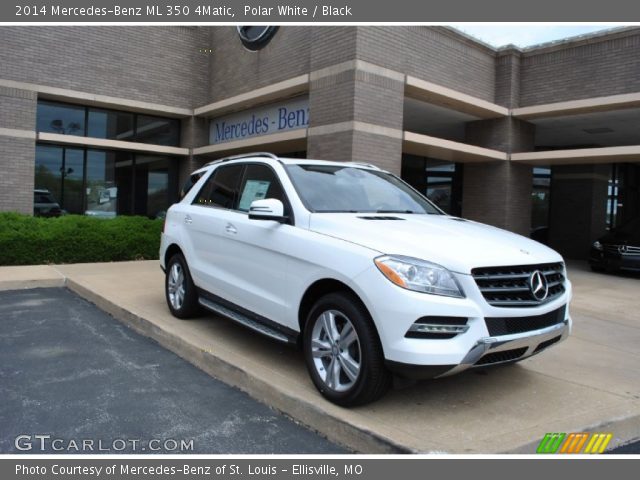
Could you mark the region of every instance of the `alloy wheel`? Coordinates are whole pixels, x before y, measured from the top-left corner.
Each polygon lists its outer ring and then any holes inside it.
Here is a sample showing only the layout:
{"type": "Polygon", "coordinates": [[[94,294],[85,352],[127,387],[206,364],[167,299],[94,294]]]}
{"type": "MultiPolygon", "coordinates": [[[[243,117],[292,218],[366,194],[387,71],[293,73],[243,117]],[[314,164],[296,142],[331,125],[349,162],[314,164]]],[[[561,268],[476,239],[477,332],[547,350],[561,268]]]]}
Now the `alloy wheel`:
{"type": "Polygon", "coordinates": [[[167,286],[169,299],[172,307],[176,310],[180,310],[184,302],[185,294],[185,275],[182,266],[177,262],[172,264],[170,269],[167,286]]]}
{"type": "Polygon", "coordinates": [[[314,324],[311,336],[311,348],[314,366],[320,378],[329,389],[339,392],[343,392],[353,387],[360,375],[362,358],[360,340],[352,322],[342,312],[335,310],[327,310],[319,315],[314,324]]]}

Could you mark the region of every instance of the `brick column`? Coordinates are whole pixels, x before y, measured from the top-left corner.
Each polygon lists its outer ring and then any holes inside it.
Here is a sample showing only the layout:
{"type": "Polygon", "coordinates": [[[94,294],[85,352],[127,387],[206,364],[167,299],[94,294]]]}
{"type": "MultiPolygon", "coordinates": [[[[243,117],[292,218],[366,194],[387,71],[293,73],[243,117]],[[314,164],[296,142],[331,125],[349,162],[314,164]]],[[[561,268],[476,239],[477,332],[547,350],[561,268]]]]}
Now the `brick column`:
{"type": "Polygon", "coordinates": [[[520,90],[520,65],[521,53],[514,45],[509,45],[498,51],[496,60],[495,77],[495,103],[510,108],[515,108],[519,106],[520,90]]]}
{"type": "MultiPolygon", "coordinates": [[[[187,148],[193,148],[206,145],[208,144],[208,120],[203,118],[195,117],[189,117],[182,120],[181,125],[181,146],[187,148]]],[[[182,186],[189,174],[203,165],[206,161],[206,159],[195,157],[191,154],[186,157],[181,157],[179,161],[179,185],[182,186]]]]}
{"type": "Polygon", "coordinates": [[[0,211],[15,211],[29,214],[33,214],[35,153],[36,101],[36,92],[12,88],[0,87],[0,130],[6,129],[0,136],[0,211]],[[24,132],[33,132],[34,138],[24,138],[24,132]]]}
{"type": "MultiPolygon", "coordinates": [[[[462,217],[467,218],[499,227],[527,236],[530,234],[531,220],[532,166],[516,164],[507,161],[498,161],[485,163],[469,163],[464,165],[463,186],[462,217]]],[[[529,151],[533,150],[535,128],[532,124],[509,117],[469,122],[466,127],[466,142],[472,144],[506,152],[529,151]]]]}
{"type": "Polygon", "coordinates": [[[310,125],[306,156],[310,158],[368,162],[399,174],[401,167],[404,88],[404,75],[372,64],[356,61],[357,28],[339,31],[344,37],[343,43],[352,42],[352,50],[347,52],[343,46],[340,51],[349,55],[337,64],[330,54],[336,47],[325,42],[319,43],[312,48],[312,70],[309,96],[310,110],[310,125]]]}

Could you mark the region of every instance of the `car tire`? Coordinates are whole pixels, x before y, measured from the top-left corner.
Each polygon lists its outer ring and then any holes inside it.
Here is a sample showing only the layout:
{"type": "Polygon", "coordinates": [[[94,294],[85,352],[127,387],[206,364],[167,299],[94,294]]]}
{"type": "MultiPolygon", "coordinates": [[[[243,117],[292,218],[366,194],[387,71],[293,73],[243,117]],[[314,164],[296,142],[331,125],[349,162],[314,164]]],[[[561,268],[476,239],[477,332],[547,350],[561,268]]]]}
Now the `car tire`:
{"type": "Polygon", "coordinates": [[[361,405],[375,401],[388,390],[392,382],[392,374],[385,368],[383,351],[376,329],[367,310],[357,297],[347,293],[338,292],[329,294],[318,300],[308,314],[303,333],[303,349],[308,371],[315,386],[326,399],[338,405],[347,407],[361,405]]]}
{"type": "Polygon", "coordinates": [[[194,317],[201,313],[197,291],[192,279],[185,259],[182,254],[178,253],[170,258],[166,265],[165,284],[165,295],[168,307],[174,317],[185,319],[194,317]]]}

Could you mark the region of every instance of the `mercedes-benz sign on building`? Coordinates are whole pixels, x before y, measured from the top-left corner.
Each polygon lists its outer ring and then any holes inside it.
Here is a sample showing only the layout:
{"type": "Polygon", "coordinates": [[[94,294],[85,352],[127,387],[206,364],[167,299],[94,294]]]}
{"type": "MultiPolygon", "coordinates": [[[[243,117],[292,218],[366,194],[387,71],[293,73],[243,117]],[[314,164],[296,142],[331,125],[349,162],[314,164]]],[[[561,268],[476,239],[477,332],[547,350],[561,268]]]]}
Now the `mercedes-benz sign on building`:
{"type": "Polygon", "coordinates": [[[640,215],[640,27],[625,27],[522,49],[510,46],[495,49],[450,28],[433,26],[263,27],[168,27],[2,26],[0,38],[0,210],[34,213],[34,197],[46,190],[66,212],[109,217],[126,214],[161,216],[178,197],[179,187],[190,171],[213,159],[246,151],[270,151],[287,156],[370,162],[401,176],[447,212],[501,227],[544,241],[569,258],[586,258],[592,242],[610,228],[640,215]]]}

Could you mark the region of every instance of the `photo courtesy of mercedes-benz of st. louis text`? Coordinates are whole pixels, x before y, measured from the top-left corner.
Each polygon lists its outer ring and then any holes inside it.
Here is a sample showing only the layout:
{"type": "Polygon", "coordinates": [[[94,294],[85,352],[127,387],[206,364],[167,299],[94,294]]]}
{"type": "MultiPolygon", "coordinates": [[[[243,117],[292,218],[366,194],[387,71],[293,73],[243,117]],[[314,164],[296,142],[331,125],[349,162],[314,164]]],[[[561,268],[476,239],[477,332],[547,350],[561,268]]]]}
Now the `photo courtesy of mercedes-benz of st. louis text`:
{"type": "Polygon", "coordinates": [[[441,377],[473,368],[514,363],[539,353],[566,338],[572,329],[568,306],[572,290],[561,255],[537,242],[500,229],[445,214],[429,200],[391,173],[363,163],[281,158],[269,153],[252,153],[214,161],[192,173],[183,190],[183,199],[167,210],[159,259],[165,274],[166,299],[172,315],[182,319],[210,311],[272,338],[302,348],[311,380],[325,398],[344,407],[369,403],[384,395],[395,376],[416,379],[441,377]]]}

